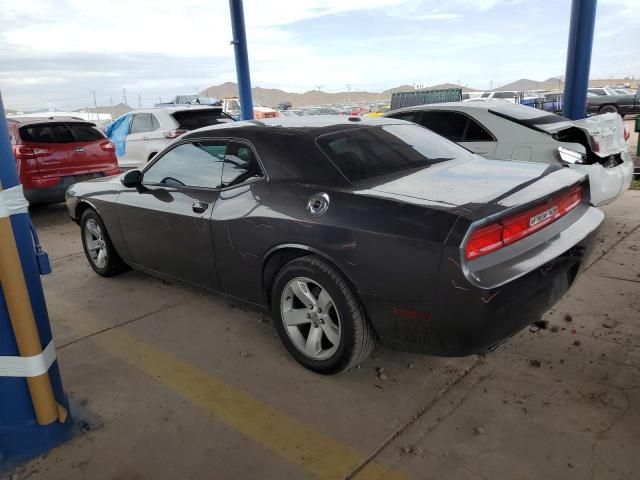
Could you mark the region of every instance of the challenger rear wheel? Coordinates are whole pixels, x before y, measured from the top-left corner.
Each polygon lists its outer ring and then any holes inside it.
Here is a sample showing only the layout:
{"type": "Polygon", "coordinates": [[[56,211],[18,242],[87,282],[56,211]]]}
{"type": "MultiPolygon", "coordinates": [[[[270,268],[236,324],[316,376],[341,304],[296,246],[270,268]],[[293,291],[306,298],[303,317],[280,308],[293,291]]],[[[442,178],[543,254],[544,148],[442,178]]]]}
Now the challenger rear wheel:
{"type": "Polygon", "coordinates": [[[82,215],[80,225],[82,242],[85,254],[90,265],[95,272],[102,276],[109,277],[123,272],[128,269],[127,265],[123,262],[115,250],[108,235],[107,231],[102,220],[96,211],[92,209],[88,209],[82,215]]]}
{"type": "Polygon", "coordinates": [[[322,374],[331,374],[347,370],[362,362],[371,352],[375,345],[375,334],[361,307],[355,292],[336,269],[318,257],[313,255],[299,258],[287,263],[276,276],[272,293],[272,309],[275,326],[282,342],[292,356],[305,367],[322,374]]]}

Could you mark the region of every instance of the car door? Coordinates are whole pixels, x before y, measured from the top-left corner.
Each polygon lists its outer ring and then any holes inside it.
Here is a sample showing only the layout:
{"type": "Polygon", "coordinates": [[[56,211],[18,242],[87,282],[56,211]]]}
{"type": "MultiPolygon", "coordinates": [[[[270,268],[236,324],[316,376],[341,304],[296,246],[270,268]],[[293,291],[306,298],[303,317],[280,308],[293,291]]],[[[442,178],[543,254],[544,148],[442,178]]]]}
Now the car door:
{"type": "Polygon", "coordinates": [[[261,211],[266,216],[273,215],[263,205],[262,200],[267,183],[255,151],[252,146],[242,140],[230,140],[226,151],[223,176],[223,187],[213,209],[212,218],[215,258],[221,292],[258,304],[263,303],[262,279],[262,264],[265,246],[276,242],[276,233],[273,228],[258,220],[261,211]]]}
{"type": "Polygon", "coordinates": [[[204,141],[185,141],[160,154],[143,172],[143,181],[141,187],[124,189],[118,197],[118,216],[121,229],[131,261],[141,267],[201,286],[215,290],[219,289],[213,252],[212,231],[210,217],[220,190],[226,142],[218,140],[204,141]]]}
{"type": "Polygon", "coordinates": [[[147,163],[149,154],[147,144],[150,140],[150,134],[154,129],[152,115],[149,113],[134,113],[131,123],[129,131],[126,137],[126,147],[124,155],[120,158],[119,163],[121,167],[137,168],[141,168],[147,163]]]}

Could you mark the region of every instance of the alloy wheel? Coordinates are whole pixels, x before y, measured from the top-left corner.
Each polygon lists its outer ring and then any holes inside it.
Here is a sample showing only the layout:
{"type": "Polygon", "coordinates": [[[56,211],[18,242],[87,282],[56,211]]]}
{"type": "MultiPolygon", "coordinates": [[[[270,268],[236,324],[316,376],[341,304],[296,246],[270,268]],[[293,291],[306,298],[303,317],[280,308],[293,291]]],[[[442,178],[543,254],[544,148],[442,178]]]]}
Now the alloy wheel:
{"type": "Polygon", "coordinates": [[[327,290],[313,280],[305,277],[298,277],[289,281],[284,288],[281,299],[281,316],[286,332],[297,349],[306,356],[314,360],[324,360],[331,357],[336,351],[340,343],[341,333],[340,318],[334,302],[327,290]]]}
{"type": "Polygon", "coordinates": [[[91,260],[97,268],[104,268],[107,263],[107,251],[104,236],[100,226],[92,217],[85,223],[84,235],[85,243],[87,251],[91,260]]]}

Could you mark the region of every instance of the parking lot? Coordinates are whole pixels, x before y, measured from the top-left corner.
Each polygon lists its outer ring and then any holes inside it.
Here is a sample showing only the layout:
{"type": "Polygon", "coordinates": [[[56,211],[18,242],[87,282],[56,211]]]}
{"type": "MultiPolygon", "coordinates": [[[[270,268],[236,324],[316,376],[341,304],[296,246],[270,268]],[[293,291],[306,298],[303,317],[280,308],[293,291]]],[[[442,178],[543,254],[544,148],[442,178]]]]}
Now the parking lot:
{"type": "Polygon", "coordinates": [[[547,316],[548,330],[527,329],[488,357],[439,358],[401,353],[380,346],[361,367],[332,378],[313,374],[295,363],[281,346],[268,317],[230,305],[224,300],[132,271],[118,277],[103,278],[93,274],[82,252],[78,227],[68,219],[64,205],[40,206],[31,212],[55,271],[43,279],[66,389],[76,404],[76,418],[88,422],[84,433],[46,455],[18,468],[10,478],[139,480],[161,478],[213,478],[217,479],[310,478],[429,478],[450,479],[493,478],[632,479],[640,469],[640,414],[635,406],[640,404],[640,233],[640,191],[631,191],[607,208],[597,250],[574,288],[547,316]]]}

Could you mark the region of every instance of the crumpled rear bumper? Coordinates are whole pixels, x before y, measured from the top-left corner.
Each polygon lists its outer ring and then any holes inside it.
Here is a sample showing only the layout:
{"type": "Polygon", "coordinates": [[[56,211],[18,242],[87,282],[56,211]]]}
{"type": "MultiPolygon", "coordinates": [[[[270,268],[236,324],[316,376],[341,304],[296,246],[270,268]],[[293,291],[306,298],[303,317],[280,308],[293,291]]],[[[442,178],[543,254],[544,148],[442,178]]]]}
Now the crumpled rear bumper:
{"type": "Polygon", "coordinates": [[[620,154],[623,161],[620,165],[611,168],[607,168],[600,164],[584,165],[571,165],[570,168],[587,174],[589,178],[591,204],[595,206],[601,206],[609,203],[615,200],[628,190],[633,178],[634,170],[634,164],[628,151],[624,151],[620,154]]]}

